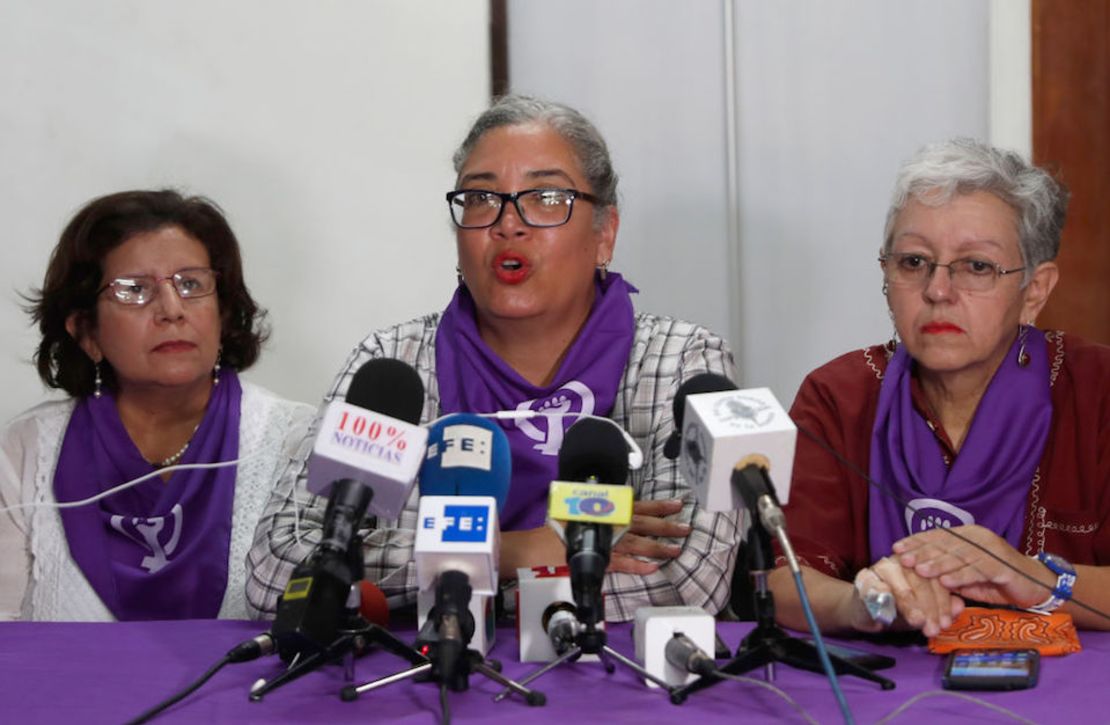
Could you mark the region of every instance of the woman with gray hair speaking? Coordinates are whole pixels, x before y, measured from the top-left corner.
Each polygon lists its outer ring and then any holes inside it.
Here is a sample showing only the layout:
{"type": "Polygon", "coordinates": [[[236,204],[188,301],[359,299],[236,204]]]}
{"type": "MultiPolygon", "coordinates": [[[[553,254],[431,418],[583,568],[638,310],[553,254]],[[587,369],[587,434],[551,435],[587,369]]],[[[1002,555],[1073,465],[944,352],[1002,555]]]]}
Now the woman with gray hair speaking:
{"type": "MultiPolygon", "coordinates": [[[[568,106],[520,96],[507,96],[477,118],[454,157],[457,179],[446,197],[456,232],[459,285],[444,311],[370,334],[353,352],[326,399],[343,398],[354,371],[371,358],[394,357],[414,366],[425,384],[424,423],[448,412],[484,413],[530,409],[540,416],[504,425],[512,456],[512,483],[501,516],[501,579],[514,579],[518,567],[563,564],[565,547],[545,521],[549,483],[557,477],[557,458],[564,429],[579,416],[604,416],[625,429],[644,452],[645,464],[629,478],[637,500],[630,532],[615,544],[605,586],[607,619],[628,620],[644,604],[694,604],[716,612],[724,606],[739,533],[735,515],[709,513],[700,508],[663,448],[673,429],[672,403],[680,382],[702,372],[732,375],[733,358],[722,340],[703,328],[674,319],[633,311],[633,287],[609,269],[618,230],[617,180],[604,139],[586,118],[568,106]]],[[[247,597],[259,614],[271,614],[293,568],[308,555],[324,516],[323,500],[315,498],[297,521],[297,501],[304,498],[309,440],[281,480],[261,521],[249,561],[252,574],[247,597]]],[[[417,601],[412,552],[418,502],[414,491],[398,521],[381,521],[365,531],[366,578],[380,585],[394,607],[417,601]]]]}
{"type": "MultiPolygon", "coordinates": [[[[971,140],[959,139],[923,148],[899,173],[881,251],[882,289],[895,326],[892,342],[849,353],[812,372],[803,383],[790,413],[801,427],[815,434],[895,495],[890,497],[804,435],[800,435],[787,514],[819,624],[832,630],[877,631],[887,619],[863,604],[867,592],[891,592],[898,612],[893,625],[934,635],[953,621],[967,599],[1047,612],[1062,608],[1082,627],[1110,629],[1110,621],[1071,603],[1072,596],[1103,611],[1110,611],[1110,367],[1110,348],[1033,326],[1059,278],[1056,263],[1068,195],[1052,177],[1013,154],[971,140]]],[[[804,627],[801,607],[788,572],[779,568],[771,577],[782,623],[804,627]]]]}

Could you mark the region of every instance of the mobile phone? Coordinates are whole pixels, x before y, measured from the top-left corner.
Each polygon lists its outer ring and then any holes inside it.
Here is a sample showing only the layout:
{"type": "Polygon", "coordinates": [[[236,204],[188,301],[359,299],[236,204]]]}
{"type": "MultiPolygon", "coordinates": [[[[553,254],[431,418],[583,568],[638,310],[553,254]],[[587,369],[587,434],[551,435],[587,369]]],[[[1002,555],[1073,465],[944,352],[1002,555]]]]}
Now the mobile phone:
{"type": "MultiPolygon", "coordinates": [[[[855,648],[844,644],[834,644],[825,640],[825,646],[829,656],[834,656],[870,670],[886,669],[894,666],[896,662],[893,657],[855,648]]],[[[808,642],[813,643],[813,639],[807,639],[808,642]]]]}
{"type": "Polygon", "coordinates": [[[956,650],[950,653],[942,680],[943,687],[947,689],[976,690],[1011,690],[1031,688],[1036,685],[1039,672],[1039,652],[1031,649],[995,649],[991,650],[956,650]]]}

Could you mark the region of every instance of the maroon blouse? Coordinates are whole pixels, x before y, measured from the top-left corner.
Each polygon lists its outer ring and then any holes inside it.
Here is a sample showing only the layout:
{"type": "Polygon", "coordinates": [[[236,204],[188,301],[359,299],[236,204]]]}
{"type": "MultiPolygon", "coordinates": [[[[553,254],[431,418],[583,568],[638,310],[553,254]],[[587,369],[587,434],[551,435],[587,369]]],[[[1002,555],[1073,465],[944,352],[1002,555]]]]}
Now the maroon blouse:
{"type": "MultiPolygon", "coordinates": [[[[837,578],[851,580],[859,570],[871,564],[868,536],[868,485],[865,479],[815,443],[803,430],[823,440],[866,474],[869,466],[871,438],[881,381],[889,353],[883,345],[850,352],[813,371],[803,382],[790,411],[799,431],[789,503],[784,507],[794,547],[803,563],[837,578]]],[[[1030,483],[1021,549],[1030,556],[1042,550],[1062,556],[1073,564],[1110,565],[1110,348],[1057,332],[1047,332],[1053,407],[1052,425],[1039,466],[1030,483]]],[[[951,456],[956,454],[938,422],[930,416],[919,387],[913,391],[916,410],[926,418],[951,456]]]]}

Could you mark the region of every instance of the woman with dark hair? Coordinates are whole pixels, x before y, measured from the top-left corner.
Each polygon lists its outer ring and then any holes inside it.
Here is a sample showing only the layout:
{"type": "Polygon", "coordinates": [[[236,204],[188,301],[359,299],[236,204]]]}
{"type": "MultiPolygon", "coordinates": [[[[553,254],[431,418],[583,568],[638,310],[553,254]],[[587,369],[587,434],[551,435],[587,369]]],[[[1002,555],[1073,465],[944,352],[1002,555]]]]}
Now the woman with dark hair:
{"type": "Polygon", "coordinates": [[[312,408],[280,399],[262,388],[241,382],[236,373],[255,363],[266,334],[264,315],[245,287],[237,240],[219,209],[207,200],[166,190],[121,192],[92,200],[67,225],[49,263],[42,289],[32,294],[28,309],[43,335],[35,357],[42,381],[69,394],[68,399],[40,404],[9,422],[0,436],[0,617],[51,620],[164,619],[245,616],[243,560],[259,513],[286,455],[286,441],[300,440],[312,408]],[[55,508],[51,503],[80,501],[161,469],[168,469],[133,487],[80,507],[55,508]],[[169,466],[238,460],[239,466],[174,470],[169,466]]]}
{"type": "MultiPolygon", "coordinates": [[[[605,586],[607,620],[628,620],[645,605],[697,605],[715,613],[725,605],[740,532],[735,514],[705,511],[662,448],[673,430],[673,398],[681,382],[704,371],[733,376],[733,357],[722,339],[696,324],[634,310],[631,285],[609,269],[619,224],[617,179],[605,141],[592,123],[576,110],[561,104],[522,96],[506,96],[477,118],[454,157],[456,177],[446,199],[455,228],[459,285],[444,311],[369,334],[356,348],[330,389],[326,401],[344,398],[354,372],[371,358],[393,357],[415,366],[426,391],[423,421],[448,413],[531,409],[538,417],[503,425],[512,452],[512,486],[499,516],[501,578],[515,580],[518,568],[563,564],[567,548],[545,521],[549,484],[558,474],[557,458],[564,432],[578,417],[603,416],[624,429],[644,453],[644,465],[628,477],[636,498],[630,532],[614,544],[605,586]]],[[[264,514],[249,558],[248,605],[261,616],[272,613],[294,567],[308,555],[323,523],[324,501],[305,492],[306,462],[313,441],[308,438],[282,477],[264,514]]],[[[416,602],[417,590],[412,559],[418,500],[416,489],[398,520],[375,522],[365,533],[366,578],[379,583],[394,607],[416,602]]]]}

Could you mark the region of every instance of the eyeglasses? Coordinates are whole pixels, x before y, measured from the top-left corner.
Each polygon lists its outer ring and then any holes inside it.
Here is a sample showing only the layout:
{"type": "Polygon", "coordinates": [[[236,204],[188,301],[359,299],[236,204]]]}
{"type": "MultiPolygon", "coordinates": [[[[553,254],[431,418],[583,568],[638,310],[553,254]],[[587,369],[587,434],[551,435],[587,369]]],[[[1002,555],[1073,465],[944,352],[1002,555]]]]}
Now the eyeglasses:
{"type": "Polygon", "coordinates": [[[218,272],[208,268],[186,268],[166,277],[159,277],[140,275],[116,278],[97,291],[98,296],[106,290],[111,290],[111,299],[121,304],[133,306],[144,306],[157,297],[164,281],[171,281],[174,288],[180,298],[184,300],[206,297],[216,292],[218,272]]]}
{"type": "Polygon", "coordinates": [[[999,277],[1026,270],[1024,266],[1011,269],[1003,269],[998,263],[972,258],[958,259],[946,264],[939,263],[923,255],[914,253],[890,253],[879,258],[885,274],[886,281],[891,285],[911,287],[924,287],[932,277],[938,267],[947,267],[952,288],[965,291],[985,292],[993,289],[999,277]]]}
{"type": "Polygon", "coordinates": [[[576,198],[596,204],[600,203],[600,199],[589,193],[572,189],[546,188],[524,190],[511,193],[466,189],[450,191],[446,195],[454,223],[460,228],[473,229],[492,227],[501,219],[506,202],[512,202],[524,223],[533,227],[556,227],[569,222],[576,198]]]}

